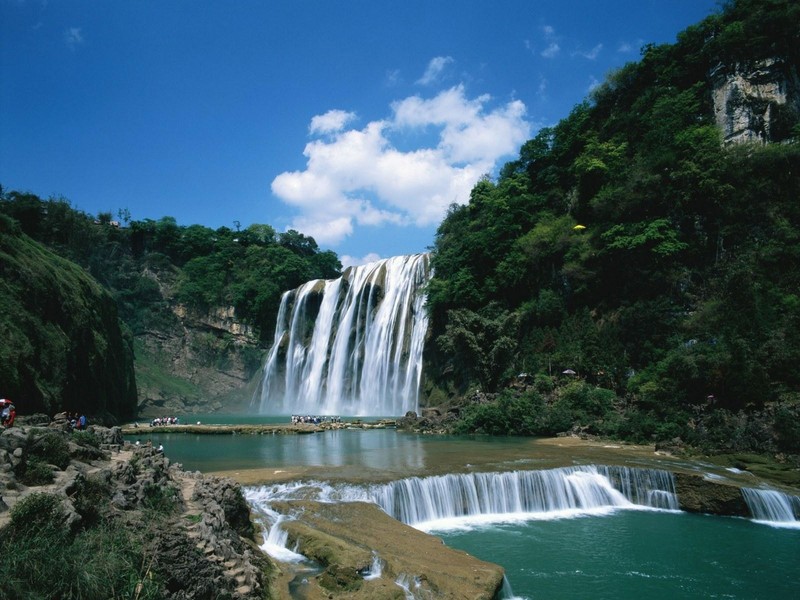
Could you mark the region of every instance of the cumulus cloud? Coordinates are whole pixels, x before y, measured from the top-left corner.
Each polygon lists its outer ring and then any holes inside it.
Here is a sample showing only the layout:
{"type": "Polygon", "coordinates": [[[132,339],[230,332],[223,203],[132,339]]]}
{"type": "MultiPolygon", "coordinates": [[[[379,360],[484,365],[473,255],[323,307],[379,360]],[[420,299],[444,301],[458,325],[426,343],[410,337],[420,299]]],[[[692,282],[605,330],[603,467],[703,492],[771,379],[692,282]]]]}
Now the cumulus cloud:
{"type": "Polygon", "coordinates": [[[327,134],[334,133],[341,130],[349,123],[356,118],[355,113],[338,110],[330,110],[327,113],[313,117],[309,129],[310,134],[327,134]]]}
{"type": "Polygon", "coordinates": [[[272,193],[299,212],[291,227],[314,237],[320,244],[336,244],[352,234],[356,226],[378,226],[388,224],[424,227],[439,223],[451,203],[467,202],[471,189],[481,176],[492,171],[502,157],[513,155],[530,136],[531,127],[526,118],[526,106],[516,99],[496,106],[489,95],[468,98],[461,84],[429,98],[413,96],[394,102],[386,119],[369,122],[362,128],[346,128],[353,113],[331,111],[313,119],[310,131],[321,135],[305,146],[305,170],[280,173],[272,182],[272,193]],[[432,142],[410,150],[399,150],[392,140],[399,138],[407,139],[415,135],[432,136],[432,142]]]}
{"type": "Polygon", "coordinates": [[[454,62],[453,58],[449,56],[443,57],[439,56],[434,58],[430,61],[424,75],[415,83],[422,85],[430,85],[438,81],[446,67],[454,62]]]}
{"type": "Polygon", "coordinates": [[[84,42],[83,34],[82,33],[81,28],[75,27],[69,27],[64,33],[64,40],[67,46],[71,49],[73,49],[84,42]]]}

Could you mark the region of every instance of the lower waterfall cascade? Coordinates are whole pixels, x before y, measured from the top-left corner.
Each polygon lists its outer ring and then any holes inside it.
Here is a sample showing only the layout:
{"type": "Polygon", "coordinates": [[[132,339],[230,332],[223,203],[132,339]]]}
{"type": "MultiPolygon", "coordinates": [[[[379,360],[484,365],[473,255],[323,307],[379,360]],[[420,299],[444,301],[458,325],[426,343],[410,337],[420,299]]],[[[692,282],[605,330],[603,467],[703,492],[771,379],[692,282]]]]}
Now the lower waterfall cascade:
{"type": "Polygon", "coordinates": [[[741,488],[742,494],[750,510],[754,520],[775,525],[794,527],[800,528],[800,497],[787,494],[777,490],[765,489],[741,488]]]}
{"type": "Polygon", "coordinates": [[[428,326],[423,287],[430,277],[429,254],[394,257],[361,266],[348,268],[339,279],[310,281],[299,288],[283,294],[272,346],[266,359],[259,403],[260,412],[267,414],[349,415],[354,416],[398,416],[410,411],[418,411],[424,341],[428,326]]]}
{"type": "Polygon", "coordinates": [[[678,503],[673,476],[670,472],[653,469],[587,465],[546,470],[453,474],[420,478],[413,477],[382,484],[362,486],[307,482],[248,488],[246,498],[259,514],[267,515],[270,502],[278,500],[309,499],[325,502],[365,501],[375,503],[393,518],[419,529],[428,529],[431,523],[453,518],[516,515],[525,518],[546,515],[559,516],[571,511],[576,513],[618,509],[654,509],[678,511],[678,503]]]}

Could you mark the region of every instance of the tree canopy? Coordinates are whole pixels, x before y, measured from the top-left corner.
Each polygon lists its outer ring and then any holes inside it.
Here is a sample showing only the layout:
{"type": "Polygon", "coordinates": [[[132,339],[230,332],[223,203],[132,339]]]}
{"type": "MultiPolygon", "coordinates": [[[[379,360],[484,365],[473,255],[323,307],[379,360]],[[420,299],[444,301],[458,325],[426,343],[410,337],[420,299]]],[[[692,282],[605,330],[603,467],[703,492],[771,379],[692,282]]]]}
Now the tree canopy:
{"type": "MultiPolygon", "coordinates": [[[[787,126],[775,133],[778,143],[725,147],[713,118],[711,72],[722,63],[734,70],[739,62],[778,57],[797,78],[800,19],[798,4],[787,0],[739,0],[679,35],[676,45],[645,46],[641,59],[610,74],[605,82],[560,122],[521,146],[519,158],[506,164],[495,181],[487,177],[474,187],[468,205],[452,206],[438,230],[433,251],[429,303],[434,341],[427,374],[432,385],[461,396],[476,388],[490,392],[506,391],[525,373],[554,401],[569,382],[605,389],[618,399],[601,430],[640,439],[691,436],[692,419],[712,403],[715,410],[756,411],[774,403],[800,404],[800,383],[795,366],[800,358],[800,245],[800,152],[798,114],[786,110],[787,126]]],[[[592,413],[574,410],[566,421],[575,424],[592,413]]],[[[553,432],[542,420],[536,432],[553,432]]]]}

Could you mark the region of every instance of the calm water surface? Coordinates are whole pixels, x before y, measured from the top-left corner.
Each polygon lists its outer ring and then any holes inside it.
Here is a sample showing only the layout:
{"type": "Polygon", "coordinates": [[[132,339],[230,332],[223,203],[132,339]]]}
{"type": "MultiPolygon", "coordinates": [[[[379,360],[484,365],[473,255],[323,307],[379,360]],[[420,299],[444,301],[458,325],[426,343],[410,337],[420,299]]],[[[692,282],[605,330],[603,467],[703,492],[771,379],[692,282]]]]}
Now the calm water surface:
{"type": "Polygon", "coordinates": [[[542,469],[575,464],[618,464],[622,462],[631,466],[663,466],[653,458],[652,451],[646,452],[634,447],[626,448],[582,445],[563,447],[552,441],[518,437],[456,436],[421,435],[386,429],[363,430],[359,429],[327,431],[308,435],[200,435],[180,433],[158,433],[158,428],[142,427],[139,436],[128,436],[127,440],[163,444],[167,456],[187,469],[207,472],[257,470],[278,470],[290,467],[305,467],[306,477],[383,481],[417,475],[421,476],[454,472],[527,469],[542,469]]]}

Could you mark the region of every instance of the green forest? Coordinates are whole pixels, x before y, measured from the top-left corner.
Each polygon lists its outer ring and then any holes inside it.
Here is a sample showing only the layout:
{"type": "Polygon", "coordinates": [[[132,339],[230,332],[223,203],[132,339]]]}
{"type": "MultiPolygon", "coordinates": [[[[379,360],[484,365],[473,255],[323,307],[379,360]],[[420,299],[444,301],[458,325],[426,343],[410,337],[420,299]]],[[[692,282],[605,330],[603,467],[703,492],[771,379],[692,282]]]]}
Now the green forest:
{"type": "MultiPolygon", "coordinates": [[[[675,44],[644,46],[640,59],[614,72],[560,123],[540,130],[498,174],[478,181],[466,204],[453,204],[439,227],[431,250],[434,275],[427,289],[431,325],[425,360],[425,396],[429,406],[445,407],[458,416],[452,431],[497,434],[548,435],[571,431],[643,442],[686,444],[706,450],[800,453],[800,166],[800,117],[796,101],[769,108],[768,143],[725,144],[714,114],[714,84],[722,74],[758,70],[767,63],[796,88],[800,61],[800,4],[789,0],[738,0],[680,34],[675,44]]],[[[252,326],[264,347],[269,343],[282,293],[311,279],[338,277],[342,267],[335,253],[320,250],[313,239],[293,230],[279,234],[270,225],[212,229],[200,225],[180,226],[174,218],[134,221],[126,209],[94,216],[78,211],[64,198],[42,199],[27,192],[0,190],[0,249],[26,247],[63,266],[70,260],[99,282],[117,309],[123,347],[142,332],[175,328],[174,302],[201,312],[219,306],[235,306],[237,318],[252,326]],[[169,295],[159,284],[170,281],[169,295]]],[[[64,381],[58,384],[25,344],[49,347],[70,334],[48,327],[56,303],[43,300],[66,293],[58,275],[52,275],[50,287],[35,291],[42,305],[22,308],[34,316],[22,320],[11,306],[28,292],[18,286],[7,293],[0,323],[7,344],[0,375],[9,397],[36,395],[31,406],[48,410],[64,406],[64,381]],[[43,382],[15,376],[22,357],[36,365],[43,382]]],[[[3,256],[3,280],[23,281],[27,266],[3,256]]],[[[72,383],[69,402],[80,403],[91,382],[72,383]]],[[[125,411],[103,404],[103,409],[121,416],[125,411]]],[[[255,370],[262,356],[250,357],[255,370]]]]}
{"type": "Polygon", "coordinates": [[[494,179],[486,177],[474,187],[467,205],[452,205],[436,234],[429,297],[434,342],[428,355],[431,394],[469,398],[460,411],[459,431],[537,435],[573,430],[645,442],[673,440],[711,449],[800,452],[800,195],[800,128],[797,109],[786,105],[773,114],[771,142],[725,145],[712,108],[712,72],[745,70],[769,58],[796,80],[800,55],[800,4],[786,0],[741,0],[681,33],[676,44],[643,47],[641,59],[610,74],[602,85],[555,127],[542,129],[494,179]]]}

